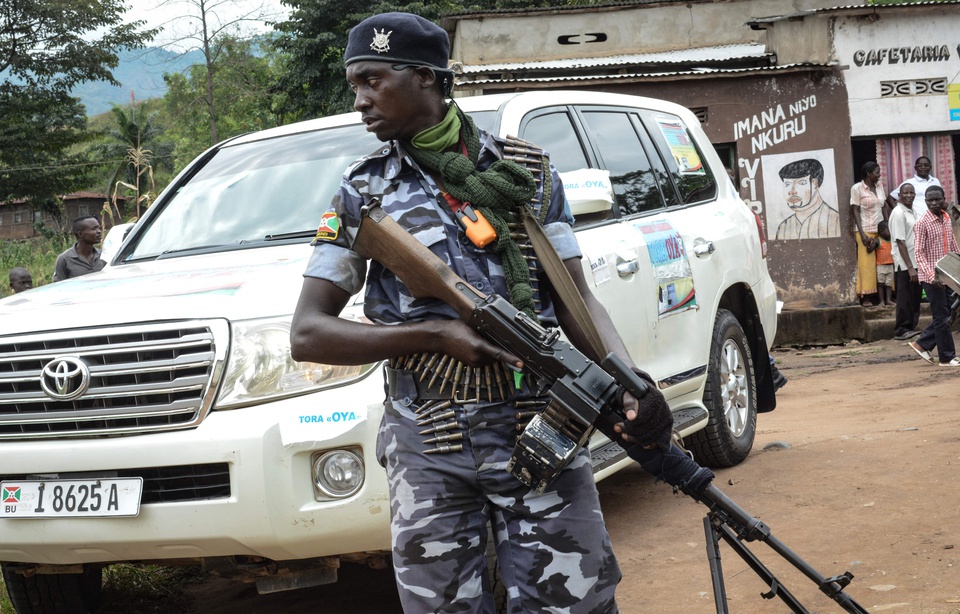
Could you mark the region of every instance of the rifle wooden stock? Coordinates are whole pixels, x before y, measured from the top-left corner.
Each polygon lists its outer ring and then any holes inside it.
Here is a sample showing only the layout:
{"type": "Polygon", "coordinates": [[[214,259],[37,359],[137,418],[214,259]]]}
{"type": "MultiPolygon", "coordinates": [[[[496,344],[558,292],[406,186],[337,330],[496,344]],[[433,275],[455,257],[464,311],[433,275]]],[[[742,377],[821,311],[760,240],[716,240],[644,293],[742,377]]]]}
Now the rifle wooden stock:
{"type": "Polygon", "coordinates": [[[487,297],[455,274],[450,267],[384,212],[376,198],[362,210],[362,219],[353,248],[361,256],[377,261],[401,279],[415,298],[433,297],[451,306],[464,322],[468,322],[478,304],[482,303],[487,297]],[[472,301],[464,292],[465,288],[477,297],[472,301]]]}

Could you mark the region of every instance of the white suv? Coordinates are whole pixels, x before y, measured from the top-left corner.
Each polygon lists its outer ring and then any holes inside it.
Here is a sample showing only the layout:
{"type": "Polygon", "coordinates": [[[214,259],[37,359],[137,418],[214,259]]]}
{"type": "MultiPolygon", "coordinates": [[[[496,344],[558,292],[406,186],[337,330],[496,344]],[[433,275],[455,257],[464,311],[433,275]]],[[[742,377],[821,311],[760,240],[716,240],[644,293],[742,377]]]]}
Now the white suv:
{"type": "MultiPolygon", "coordinates": [[[[0,300],[0,555],[7,587],[18,612],[50,612],[64,600],[80,613],[97,601],[101,566],[113,562],[201,563],[218,574],[256,581],[261,592],[335,581],[340,560],[382,565],[389,543],[387,487],[373,453],[384,388],[379,364],[343,367],[293,362],[289,353],[289,327],[316,224],[348,163],[380,146],[354,113],[291,125],[231,139],[204,153],[176,178],[125,239],[110,267],[99,273],[42,287],[0,300]]],[[[775,405],[767,351],[776,331],[775,290],[767,271],[763,233],[756,215],[740,200],[694,115],[680,106],[650,99],[602,93],[555,91],[457,99],[482,128],[503,135],[512,134],[545,148],[562,174],[575,215],[585,271],[598,299],[608,308],[635,361],[655,377],[674,410],[676,429],[703,464],[726,467],[744,460],[753,443],[757,413],[775,405]]],[[[619,447],[597,436],[591,445],[598,480],[630,463],[619,447]]],[[[342,317],[363,318],[359,296],[342,317]]]]}

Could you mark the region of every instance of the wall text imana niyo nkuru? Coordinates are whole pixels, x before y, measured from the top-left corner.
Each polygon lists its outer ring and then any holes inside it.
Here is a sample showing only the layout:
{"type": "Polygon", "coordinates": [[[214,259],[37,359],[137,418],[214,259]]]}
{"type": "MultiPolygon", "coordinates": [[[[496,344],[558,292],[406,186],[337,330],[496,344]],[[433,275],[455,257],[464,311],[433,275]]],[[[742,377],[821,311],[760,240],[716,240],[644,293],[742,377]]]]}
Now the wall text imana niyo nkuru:
{"type": "Polygon", "coordinates": [[[788,105],[786,113],[782,104],[734,123],[734,138],[738,140],[748,135],[751,139],[752,154],[763,151],[772,146],[804,133],[806,129],[806,117],[804,113],[817,105],[816,95],[810,95],[788,105]]]}

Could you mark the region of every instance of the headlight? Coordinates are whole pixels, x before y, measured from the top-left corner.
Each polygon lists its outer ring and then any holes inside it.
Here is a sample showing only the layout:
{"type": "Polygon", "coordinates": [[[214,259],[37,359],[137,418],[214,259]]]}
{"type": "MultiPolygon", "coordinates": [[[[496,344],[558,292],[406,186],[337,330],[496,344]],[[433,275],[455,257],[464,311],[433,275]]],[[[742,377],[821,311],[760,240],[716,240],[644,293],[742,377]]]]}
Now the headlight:
{"type": "Polygon", "coordinates": [[[336,450],[322,453],[315,456],[313,464],[313,473],[314,483],[319,493],[327,498],[343,498],[351,496],[359,490],[363,483],[365,474],[363,461],[356,453],[346,450],[336,450]]]}
{"type": "Polygon", "coordinates": [[[374,368],[375,364],[356,366],[337,366],[295,361],[291,358],[290,341],[291,315],[283,318],[273,318],[234,322],[232,328],[232,336],[226,372],[216,408],[221,409],[247,405],[270,399],[313,392],[326,388],[348,384],[365,376],[374,368]]]}

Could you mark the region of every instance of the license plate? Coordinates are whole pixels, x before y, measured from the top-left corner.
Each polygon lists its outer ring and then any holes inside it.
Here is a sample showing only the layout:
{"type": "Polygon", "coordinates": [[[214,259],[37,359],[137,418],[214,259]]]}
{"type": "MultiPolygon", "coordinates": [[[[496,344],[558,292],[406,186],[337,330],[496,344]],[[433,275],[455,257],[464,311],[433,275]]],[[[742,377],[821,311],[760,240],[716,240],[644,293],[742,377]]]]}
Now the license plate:
{"type": "Polygon", "coordinates": [[[138,516],[143,480],[139,478],[90,479],[64,479],[5,481],[0,484],[0,518],[37,518],[138,516]]]}

